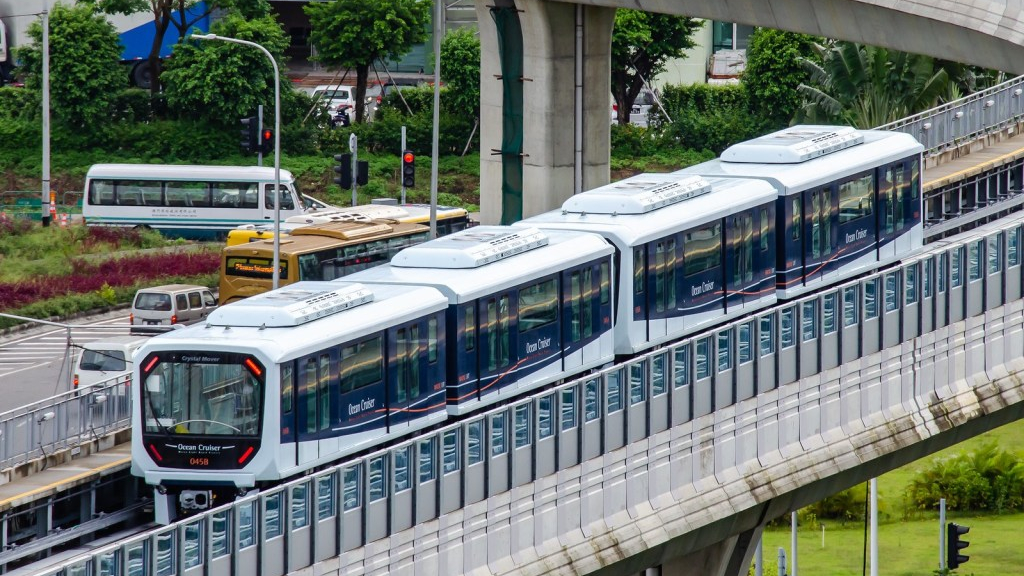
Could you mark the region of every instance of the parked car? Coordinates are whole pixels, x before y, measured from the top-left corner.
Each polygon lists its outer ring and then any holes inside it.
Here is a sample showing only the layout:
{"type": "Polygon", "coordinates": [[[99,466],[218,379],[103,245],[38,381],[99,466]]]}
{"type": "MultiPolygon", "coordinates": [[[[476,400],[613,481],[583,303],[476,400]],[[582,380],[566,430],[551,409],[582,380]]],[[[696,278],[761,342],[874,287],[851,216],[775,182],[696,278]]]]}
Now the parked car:
{"type": "Polygon", "coordinates": [[[217,300],[211,291],[204,286],[180,284],[173,284],[141,289],[137,291],[132,304],[130,316],[131,333],[151,333],[161,331],[174,324],[188,325],[200,322],[217,308],[217,300]]]}
{"type": "MultiPolygon", "coordinates": [[[[634,101],[630,115],[630,123],[639,126],[647,126],[648,122],[648,114],[650,110],[656,103],[656,95],[644,87],[634,101]]],[[[618,123],[618,107],[612,97],[611,110],[611,123],[618,123]]]]}
{"type": "Polygon", "coordinates": [[[326,104],[329,115],[335,125],[342,120],[338,119],[340,115],[348,118],[355,105],[355,88],[351,86],[339,85],[322,85],[317,87],[312,91],[312,96],[321,100],[326,104]]]}

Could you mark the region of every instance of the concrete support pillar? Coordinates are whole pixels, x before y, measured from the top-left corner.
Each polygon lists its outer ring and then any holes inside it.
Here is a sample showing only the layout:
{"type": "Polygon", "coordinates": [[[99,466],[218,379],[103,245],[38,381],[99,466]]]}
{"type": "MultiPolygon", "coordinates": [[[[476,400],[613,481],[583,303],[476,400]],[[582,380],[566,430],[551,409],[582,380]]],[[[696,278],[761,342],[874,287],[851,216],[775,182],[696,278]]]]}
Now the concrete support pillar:
{"type": "Polygon", "coordinates": [[[661,565],[661,576],[747,576],[755,550],[763,532],[763,524],[755,528],[742,533],[682,557],[672,559],[661,565]]]}
{"type": "Polygon", "coordinates": [[[577,24],[577,5],[541,0],[476,0],[481,46],[481,179],[480,202],[482,223],[493,224],[509,219],[502,209],[502,184],[508,173],[506,163],[514,161],[509,155],[494,154],[502,147],[503,130],[511,129],[503,113],[504,99],[500,62],[499,39],[491,13],[491,6],[513,6],[517,10],[522,31],[522,198],[521,215],[526,217],[556,208],[577,190],[587,190],[609,182],[610,121],[610,66],[611,34],[615,12],[614,8],[583,6],[577,24]],[[577,90],[577,58],[582,59],[581,90],[577,90]],[[581,94],[581,107],[576,104],[577,94],[581,94]],[[577,30],[581,32],[581,42],[577,42],[577,30]]]}

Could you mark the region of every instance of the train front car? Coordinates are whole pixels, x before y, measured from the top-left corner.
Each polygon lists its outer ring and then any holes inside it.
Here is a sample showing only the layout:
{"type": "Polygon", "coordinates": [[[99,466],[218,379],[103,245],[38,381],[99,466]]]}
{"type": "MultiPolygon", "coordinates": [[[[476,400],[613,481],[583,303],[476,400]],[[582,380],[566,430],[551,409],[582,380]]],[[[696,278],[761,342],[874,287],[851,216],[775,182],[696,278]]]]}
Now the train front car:
{"type": "Polygon", "coordinates": [[[446,299],[432,288],[397,286],[367,286],[338,282],[301,282],[219,308],[206,322],[151,339],[137,353],[132,444],[132,473],[154,487],[156,520],[161,523],[232,500],[237,496],[335,461],[342,456],[444,420],[446,416],[444,396],[445,359],[442,353],[446,299]]]}
{"type": "Polygon", "coordinates": [[[528,218],[521,223],[544,229],[578,230],[601,234],[616,246],[618,267],[615,354],[630,355],[775,302],[775,189],[763,180],[712,178],[671,174],[642,174],[569,197],[560,209],[528,218]]]}
{"type": "Polygon", "coordinates": [[[601,365],[613,360],[612,321],[612,247],[597,234],[499,226],[478,226],[402,250],[389,264],[361,271],[345,278],[369,285],[377,283],[424,285],[436,288],[448,298],[448,413],[463,414],[482,404],[489,404],[601,365]]]}
{"type": "Polygon", "coordinates": [[[720,158],[681,170],[677,174],[765,179],[777,189],[777,284],[780,298],[790,299],[812,290],[877,268],[919,251],[923,243],[922,202],[921,187],[923,146],[910,135],[897,132],[855,129],[850,127],[798,125],[735,145],[727,149],[720,158]]]}

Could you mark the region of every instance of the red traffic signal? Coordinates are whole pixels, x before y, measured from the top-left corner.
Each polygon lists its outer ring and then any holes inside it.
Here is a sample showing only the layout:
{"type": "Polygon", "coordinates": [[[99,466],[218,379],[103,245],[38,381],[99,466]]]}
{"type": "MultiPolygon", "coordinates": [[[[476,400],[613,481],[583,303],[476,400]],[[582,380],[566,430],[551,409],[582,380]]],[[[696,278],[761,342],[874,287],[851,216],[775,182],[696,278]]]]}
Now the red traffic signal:
{"type": "Polygon", "coordinates": [[[410,164],[414,162],[415,158],[413,153],[409,151],[406,151],[403,156],[403,163],[410,164]]]}
{"type": "Polygon", "coordinates": [[[274,150],[274,132],[270,129],[262,129],[260,133],[259,152],[266,154],[274,150]]]}
{"type": "Polygon", "coordinates": [[[401,176],[402,186],[405,188],[412,188],[415,183],[415,154],[410,150],[404,150],[402,157],[402,167],[401,176]]]}

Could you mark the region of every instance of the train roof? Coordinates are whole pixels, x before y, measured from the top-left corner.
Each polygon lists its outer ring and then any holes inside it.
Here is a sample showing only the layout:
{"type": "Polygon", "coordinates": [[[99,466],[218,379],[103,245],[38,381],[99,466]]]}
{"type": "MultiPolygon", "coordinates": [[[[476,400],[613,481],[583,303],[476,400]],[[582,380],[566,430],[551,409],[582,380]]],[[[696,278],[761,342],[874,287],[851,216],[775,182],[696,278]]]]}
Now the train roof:
{"type": "Polygon", "coordinates": [[[773,183],[783,195],[797,192],[875,167],[889,161],[894,161],[923,152],[923,146],[913,137],[905,133],[873,130],[857,130],[847,127],[800,125],[734,145],[725,151],[720,158],[680,170],[675,174],[727,177],[763,178],[773,183]]]}
{"type": "MultiPolygon", "coordinates": [[[[176,180],[187,181],[199,180],[216,181],[237,181],[241,174],[248,179],[272,183],[275,179],[274,169],[270,167],[244,166],[215,166],[159,164],[96,164],[91,166],[87,173],[87,178],[133,179],[145,179],[152,178],[172,181],[176,180]]],[[[280,180],[286,183],[294,180],[292,175],[288,170],[280,169],[280,180]]]]}
{"type": "Polygon", "coordinates": [[[591,231],[611,237],[621,246],[632,246],[645,243],[673,233],[688,230],[710,221],[718,220],[729,214],[774,201],[777,194],[774,188],[764,180],[708,177],[674,174],[641,174],[573,196],[564,203],[562,208],[525,219],[520,224],[549,229],[555,228],[591,231]],[[675,201],[669,203],[665,198],[665,188],[674,183],[678,184],[675,201]],[[659,204],[656,208],[646,208],[659,204]]]}
{"type": "Polygon", "coordinates": [[[468,301],[509,287],[513,287],[612,253],[613,249],[601,236],[584,232],[560,231],[546,231],[516,226],[479,226],[401,250],[389,264],[360,271],[346,276],[346,280],[368,284],[381,283],[430,285],[440,290],[454,303],[468,301]]]}
{"type": "Polygon", "coordinates": [[[210,350],[249,352],[258,347],[273,360],[285,359],[373,333],[385,328],[446,309],[448,301],[437,289],[420,286],[366,285],[341,281],[303,281],[219,307],[202,323],[156,336],[144,345],[142,351],[192,348],[210,350]]]}

